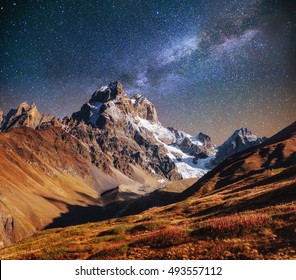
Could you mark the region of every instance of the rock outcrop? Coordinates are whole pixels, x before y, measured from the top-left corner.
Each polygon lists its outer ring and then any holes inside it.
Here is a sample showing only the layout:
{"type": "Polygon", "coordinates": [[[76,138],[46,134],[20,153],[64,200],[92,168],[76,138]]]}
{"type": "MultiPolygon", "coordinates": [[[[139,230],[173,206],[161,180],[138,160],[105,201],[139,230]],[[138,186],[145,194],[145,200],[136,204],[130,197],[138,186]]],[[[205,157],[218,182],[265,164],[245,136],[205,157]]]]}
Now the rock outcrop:
{"type": "Polygon", "coordinates": [[[3,118],[3,111],[0,111],[0,133],[1,131],[2,124],[3,118]]]}
{"type": "Polygon", "coordinates": [[[40,114],[36,107],[35,102],[28,106],[27,102],[24,102],[19,105],[17,109],[11,109],[8,114],[2,117],[3,121],[2,120],[1,131],[8,131],[10,128],[23,126],[26,127],[30,127],[34,129],[47,125],[61,125],[61,121],[53,115],[44,115],[40,114]]]}
{"type": "Polygon", "coordinates": [[[218,147],[218,151],[215,157],[211,163],[215,166],[222,162],[227,158],[237,153],[247,149],[258,145],[265,141],[268,138],[264,137],[260,138],[253,134],[252,133],[249,128],[240,128],[233,133],[222,145],[218,147]]]}
{"type": "Polygon", "coordinates": [[[215,148],[216,146],[211,142],[211,138],[207,135],[201,132],[200,132],[197,137],[192,137],[186,136],[177,141],[177,146],[184,152],[195,157],[196,160],[201,158],[205,158],[214,155],[216,152],[215,148]]]}

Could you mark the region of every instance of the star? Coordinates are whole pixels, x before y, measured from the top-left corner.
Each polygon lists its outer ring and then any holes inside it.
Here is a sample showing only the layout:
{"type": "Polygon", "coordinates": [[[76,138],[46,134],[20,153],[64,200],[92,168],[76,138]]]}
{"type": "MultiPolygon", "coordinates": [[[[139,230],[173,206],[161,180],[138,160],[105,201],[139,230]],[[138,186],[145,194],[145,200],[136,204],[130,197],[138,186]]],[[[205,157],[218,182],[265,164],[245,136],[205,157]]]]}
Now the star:
{"type": "Polygon", "coordinates": [[[139,91],[155,104],[161,122],[167,126],[172,126],[195,136],[201,131],[211,136],[214,142],[219,144],[235,130],[247,124],[252,131],[259,136],[270,136],[279,129],[288,125],[295,120],[296,96],[295,42],[296,40],[295,5],[290,1],[261,0],[239,1],[196,1],[192,0],[184,1],[169,0],[157,1],[88,1],[76,3],[62,0],[52,1],[39,0],[26,3],[22,1],[14,1],[1,4],[1,9],[0,74],[0,110],[7,112],[24,101],[35,102],[41,112],[54,114],[62,118],[80,109],[96,89],[114,80],[120,80],[129,95],[139,91]]]}

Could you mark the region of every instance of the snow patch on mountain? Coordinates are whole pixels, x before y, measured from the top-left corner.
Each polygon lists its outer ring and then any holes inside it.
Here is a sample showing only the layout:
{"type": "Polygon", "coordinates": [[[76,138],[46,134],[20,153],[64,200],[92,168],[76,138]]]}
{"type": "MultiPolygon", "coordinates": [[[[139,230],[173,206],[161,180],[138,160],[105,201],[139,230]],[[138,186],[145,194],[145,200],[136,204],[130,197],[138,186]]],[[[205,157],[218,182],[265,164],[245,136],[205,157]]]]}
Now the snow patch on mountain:
{"type": "Polygon", "coordinates": [[[153,134],[156,139],[157,140],[163,144],[166,143],[172,143],[176,141],[176,137],[174,135],[171,131],[164,127],[158,122],[151,122],[137,116],[136,119],[138,122],[138,127],[142,127],[148,130],[153,133],[153,134]]]}
{"type": "Polygon", "coordinates": [[[203,144],[203,143],[199,141],[197,137],[194,137],[190,136],[189,138],[193,144],[200,146],[204,145],[203,144]]]}
{"type": "Polygon", "coordinates": [[[168,155],[174,162],[177,167],[178,171],[182,174],[183,179],[192,178],[199,178],[201,177],[209,171],[204,165],[208,162],[204,160],[202,162],[201,160],[195,161],[195,157],[187,154],[181,151],[178,147],[171,145],[165,145],[168,151],[168,155]]]}
{"type": "MultiPolygon", "coordinates": [[[[138,121],[138,128],[144,128],[152,132],[157,141],[159,141],[168,151],[167,155],[173,160],[177,168],[179,173],[182,175],[183,179],[190,178],[200,178],[209,171],[206,166],[212,157],[210,157],[203,159],[196,159],[195,157],[184,152],[178,147],[177,143],[181,142],[185,138],[177,139],[174,133],[168,129],[164,127],[159,123],[154,123],[136,116],[136,120],[138,121]]],[[[202,146],[202,144],[197,138],[190,135],[182,132],[185,137],[192,139],[192,143],[199,146],[202,146]]]]}
{"type": "Polygon", "coordinates": [[[89,122],[93,125],[95,125],[98,118],[99,117],[100,109],[103,104],[104,103],[99,102],[96,102],[92,103],[88,103],[88,104],[90,108],[90,118],[89,122]]]}
{"type": "Polygon", "coordinates": [[[107,91],[105,90],[109,89],[108,85],[103,85],[105,86],[100,87],[99,91],[102,92],[107,91]]]}

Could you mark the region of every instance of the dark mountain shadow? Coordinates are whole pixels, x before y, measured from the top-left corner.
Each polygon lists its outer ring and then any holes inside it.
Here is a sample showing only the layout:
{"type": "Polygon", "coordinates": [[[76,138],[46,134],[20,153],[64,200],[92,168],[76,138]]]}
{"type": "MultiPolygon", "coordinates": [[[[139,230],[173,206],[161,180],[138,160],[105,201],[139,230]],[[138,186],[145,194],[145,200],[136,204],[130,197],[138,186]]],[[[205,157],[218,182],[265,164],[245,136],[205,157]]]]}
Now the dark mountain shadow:
{"type": "Polygon", "coordinates": [[[73,205],[67,204],[67,206],[68,212],[64,213],[62,213],[60,217],[55,218],[52,223],[45,227],[45,229],[50,229],[54,228],[71,226],[78,225],[91,222],[95,222],[103,220],[103,208],[99,206],[90,206],[82,207],[84,206],[73,205]]]}
{"type": "Polygon", "coordinates": [[[259,186],[264,186],[269,184],[276,183],[290,179],[295,179],[296,177],[296,165],[295,165],[284,170],[280,173],[263,179],[251,184],[245,186],[238,189],[233,190],[228,193],[234,193],[238,191],[242,191],[253,188],[259,186]]]}
{"type": "Polygon", "coordinates": [[[283,153],[285,145],[282,143],[278,143],[280,144],[277,144],[275,149],[269,154],[267,160],[263,165],[262,167],[266,167],[265,168],[269,167],[273,160],[276,160],[276,163],[280,163],[284,161],[284,155],[283,153]]]}
{"type": "Polygon", "coordinates": [[[84,198],[92,202],[93,203],[98,203],[99,199],[97,197],[97,199],[90,196],[84,193],[77,191],[75,191],[75,192],[84,198]]]}
{"type": "Polygon", "coordinates": [[[93,205],[84,206],[67,204],[68,211],[66,213],[62,213],[59,217],[55,218],[52,223],[46,226],[45,229],[62,228],[70,226],[74,226],[94,222],[98,222],[118,217],[117,213],[127,205],[130,202],[127,201],[123,202],[116,202],[108,204],[107,206],[93,205]]]}
{"type": "MultiPolygon", "coordinates": [[[[90,205],[86,206],[74,205],[68,204],[62,201],[50,198],[44,197],[53,203],[62,203],[66,206],[68,210],[66,213],[62,213],[61,216],[55,218],[52,223],[46,226],[45,229],[62,228],[69,226],[73,226],[93,222],[98,222],[110,219],[133,215],[138,214],[152,207],[157,206],[164,206],[169,204],[173,202],[173,198],[176,197],[176,193],[171,193],[167,192],[159,196],[154,192],[147,196],[130,199],[123,201],[117,201],[109,203],[105,205],[90,205]]],[[[121,197],[122,196],[130,197],[130,193],[120,193],[121,197]]],[[[110,191],[105,194],[110,196],[110,191]]]]}
{"type": "Polygon", "coordinates": [[[58,200],[60,199],[44,196],[42,196],[43,198],[54,204],[59,204],[66,205],[66,203],[62,200],[58,200]]]}
{"type": "MultiPolygon", "coordinates": [[[[140,197],[135,197],[128,193],[117,192],[118,187],[104,193],[101,198],[95,199],[83,194],[84,198],[89,198],[91,203],[98,204],[94,205],[83,206],[66,204],[62,201],[50,198],[46,198],[53,203],[62,203],[68,208],[67,212],[56,218],[45,229],[78,225],[91,222],[97,222],[115,218],[139,214],[150,208],[164,206],[180,201],[184,199],[183,194],[157,190],[146,196],[140,197]],[[108,201],[118,198],[117,195],[127,198],[123,201],[115,201],[101,205],[97,202],[108,201]]],[[[248,199],[232,207],[220,204],[191,215],[192,218],[204,215],[230,214],[233,212],[238,212],[276,205],[280,203],[286,203],[296,200],[296,183],[293,183],[282,188],[276,189],[250,199],[248,199]]],[[[295,176],[296,167],[292,166],[283,172],[256,182],[242,188],[250,189],[257,186],[278,182],[295,176]]]]}
{"type": "Polygon", "coordinates": [[[206,209],[190,216],[192,218],[201,216],[206,215],[209,217],[220,215],[227,215],[232,213],[236,213],[246,211],[257,210],[259,209],[284,203],[288,203],[296,200],[296,182],[281,188],[270,191],[249,199],[246,199],[242,202],[237,203],[233,207],[225,204],[220,204],[206,209]]]}
{"type": "Polygon", "coordinates": [[[122,214],[127,215],[135,215],[153,207],[159,207],[168,205],[174,203],[178,200],[180,193],[169,192],[157,190],[146,196],[142,197],[130,202],[125,208],[122,212],[122,214]]]}
{"type": "Polygon", "coordinates": [[[219,180],[215,185],[215,189],[217,189],[217,190],[229,185],[243,181],[248,178],[254,175],[262,173],[266,170],[264,169],[260,169],[258,170],[252,170],[242,175],[234,177],[226,177],[219,180]]]}
{"type": "Polygon", "coordinates": [[[232,213],[233,210],[229,209],[230,208],[223,205],[224,204],[221,204],[217,205],[210,207],[207,208],[191,215],[188,216],[191,218],[204,217],[206,214],[207,218],[216,217],[222,214],[223,213],[224,215],[232,213]]]}
{"type": "Polygon", "coordinates": [[[226,168],[220,172],[220,177],[229,177],[235,175],[235,172],[236,174],[237,170],[240,170],[244,163],[244,161],[242,160],[239,161],[231,165],[227,168],[226,168]]]}
{"type": "Polygon", "coordinates": [[[273,206],[284,203],[288,203],[296,200],[296,182],[294,182],[288,185],[262,194],[250,199],[247,199],[236,206],[239,209],[246,210],[250,210],[257,209],[270,206],[273,206]]]}

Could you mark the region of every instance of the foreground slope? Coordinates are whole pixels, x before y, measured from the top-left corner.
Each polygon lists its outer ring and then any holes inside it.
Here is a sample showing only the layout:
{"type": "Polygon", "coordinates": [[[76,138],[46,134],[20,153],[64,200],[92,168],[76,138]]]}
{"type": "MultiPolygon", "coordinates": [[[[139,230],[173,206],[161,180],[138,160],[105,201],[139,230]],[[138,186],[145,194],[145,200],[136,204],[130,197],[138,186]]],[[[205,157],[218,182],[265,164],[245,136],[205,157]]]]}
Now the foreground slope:
{"type": "Polygon", "coordinates": [[[265,143],[229,158],[213,170],[204,178],[196,183],[179,197],[180,201],[164,207],[154,207],[138,215],[128,216],[97,223],[91,223],[80,226],[54,229],[43,231],[14,245],[0,250],[1,259],[296,259],[296,248],[295,244],[296,232],[296,162],[295,158],[296,148],[296,123],[294,123],[271,138],[265,143]]]}

